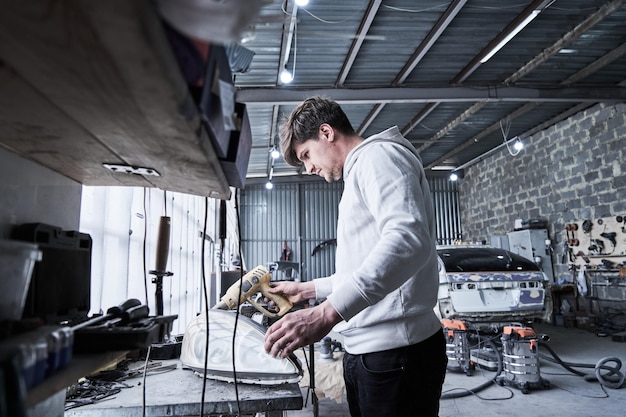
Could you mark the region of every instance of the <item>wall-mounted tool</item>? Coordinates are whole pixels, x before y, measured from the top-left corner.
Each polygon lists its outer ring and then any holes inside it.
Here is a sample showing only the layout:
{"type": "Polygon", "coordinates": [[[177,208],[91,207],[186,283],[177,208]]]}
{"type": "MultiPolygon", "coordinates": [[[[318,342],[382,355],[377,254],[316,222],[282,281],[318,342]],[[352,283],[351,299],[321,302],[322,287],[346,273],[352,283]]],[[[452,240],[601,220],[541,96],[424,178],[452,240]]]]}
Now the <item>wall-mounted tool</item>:
{"type": "Polygon", "coordinates": [[[212,308],[224,310],[235,309],[241,304],[247,301],[265,315],[272,318],[281,317],[293,308],[293,304],[281,295],[275,294],[269,292],[270,287],[271,275],[268,269],[261,265],[248,272],[242,278],[234,283],[226,292],[220,301],[212,308]],[[255,301],[253,297],[259,292],[265,297],[274,302],[279,309],[278,313],[272,313],[255,301]]]}
{"type": "Polygon", "coordinates": [[[576,233],[578,229],[578,224],[574,223],[569,223],[565,225],[567,237],[567,245],[570,247],[578,246],[579,245],[579,241],[576,235],[578,233],[576,233]]]}
{"type": "Polygon", "coordinates": [[[604,253],[605,245],[604,247],[604,243],[605,242],[600,239],[592,239],[591,242],[592,242],[590,246],[588,248],[590,254],[598,255],[604,253]]]}
{"type": "Polygon", "coordinates": [[[615,219],[618,224],[620,223],[624,223],[624,224],[621,228],[622,233],[626,233],[626,216],[617,215],[615,219]]]}
{"type": "Polygon", "coordinates": [[[586,263],[590,263],[590,258],[585,254],[581,251],[579,251],[576,255],[576,256],[580,256],[586,263]]]}
{"type": "Polygon", "coordinates": [[[601,237],[609,241],[612,245],[612,249],[610,253],[609,254],[613,253],[617,245],[617,242],[616,238],[617,234],[616,232],[604,232],[600,234],[601,237]]]}

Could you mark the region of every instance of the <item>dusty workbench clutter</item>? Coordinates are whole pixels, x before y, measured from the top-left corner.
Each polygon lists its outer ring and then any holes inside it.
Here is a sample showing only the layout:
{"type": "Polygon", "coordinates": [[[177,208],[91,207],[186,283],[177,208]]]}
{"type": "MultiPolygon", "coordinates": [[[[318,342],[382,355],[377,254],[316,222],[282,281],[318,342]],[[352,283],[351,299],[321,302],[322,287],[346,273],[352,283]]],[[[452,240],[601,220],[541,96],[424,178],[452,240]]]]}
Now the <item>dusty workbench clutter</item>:
{"type": "MultiPolygon", "coordinates": [[[[145,394],[145,413],[153,417],[166,416],[188,416],[200,414],[203,385],[203,379],[191,370],[183,369],[178,359],[161,361],[157,366],[148,364],[145,380],[143,378],[143,362],[140,361],[129,367],[132,377],[126,377],[120,372],[120,381],[108,381],[111,390],[116,392],[112,395],[100,394],[93,403],[86,399],[85,403],[68,401],[68,406],[79,405],[67,409],[64,417],[103,417],[110,416],[139,417],[143,415],[144,403],[143,399],[145,394]]],[[[228,414],[253,415],[257,413],[288,410],[300,410],[303,405],[302,393],[297,383],[277,385],[236,384],[206,379],[204,403],[204,414],[228,414]]],[[[107,372],[107,378],[115,374],[111,372],[107,372]]]]}

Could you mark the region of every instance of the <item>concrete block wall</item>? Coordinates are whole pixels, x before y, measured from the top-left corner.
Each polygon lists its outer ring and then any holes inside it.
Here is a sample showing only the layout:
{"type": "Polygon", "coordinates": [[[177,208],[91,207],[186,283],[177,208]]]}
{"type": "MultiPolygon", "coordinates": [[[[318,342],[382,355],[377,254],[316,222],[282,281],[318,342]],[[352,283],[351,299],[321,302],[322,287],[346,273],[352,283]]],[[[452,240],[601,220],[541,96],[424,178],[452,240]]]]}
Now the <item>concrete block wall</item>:
{"type": "Polygon", "coordinates": [[[615,105],[595,105],[526,139],[524,149],[516,156],[511,156],[506,148],[465,169],[464,176],[459,183],[459,194],[464,241],[489,241],[490,236],[503,235],[514,229],[515,219],[547,219],[549,236],[552,241],[552,255],[555,279],[574,280],[563,257],[566,239],[565,224],[586,219],[592,220],[610,216],[626,216],[626,104],[620,103],[615,105]]]}

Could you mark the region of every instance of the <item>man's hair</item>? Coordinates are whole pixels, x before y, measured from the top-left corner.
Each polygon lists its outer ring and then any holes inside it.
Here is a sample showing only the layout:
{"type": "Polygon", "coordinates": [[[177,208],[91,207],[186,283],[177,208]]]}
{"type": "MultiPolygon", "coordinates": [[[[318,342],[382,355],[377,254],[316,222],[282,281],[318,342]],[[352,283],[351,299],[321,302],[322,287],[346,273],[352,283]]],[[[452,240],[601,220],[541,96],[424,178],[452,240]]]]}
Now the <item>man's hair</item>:
{"type": "Polygon", "coordinates": [[[294,147],[309,140],[318,140],[319,127],[325,122],[339,132],[347,135],[355,133],[353,128],[348,118],[339,104],[332,100],[324,97],[316,96],[307,99],[298,105],[285,119],[280,127],[280,146],[284,159],[289,165],[296,166],[302,166],[303,164],[298,158],[294,150],[294,147]]]}

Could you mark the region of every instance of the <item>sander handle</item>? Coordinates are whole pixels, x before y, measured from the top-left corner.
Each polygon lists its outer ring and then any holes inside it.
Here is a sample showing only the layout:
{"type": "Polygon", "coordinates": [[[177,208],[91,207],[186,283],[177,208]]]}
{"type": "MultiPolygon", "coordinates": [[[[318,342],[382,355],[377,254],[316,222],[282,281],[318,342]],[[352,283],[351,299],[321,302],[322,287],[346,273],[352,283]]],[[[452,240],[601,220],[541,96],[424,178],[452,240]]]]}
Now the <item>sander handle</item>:
{"type": "Polygon", "coordinates": [[[270,287],[271,275],[265,266],[259,265],[242,277],[229,287],[225,294],[217,304],[213,308],[226,310],[235,308],[245,301],[249,301],[255,308],[268,317],[272,318],[281,317],[292,309],[293,305],[288,299],[281,295],[269,292],[270,287]],[[253,300],[252,296],[260,292],[265,297],[269,299],[275,303],[279,309],[279,313],[272,313],[253,300]]]}
{"type": "MultiPolygon", "coordinates": [[[[293,308],[293,304],[287,299],[281,295],[268,292],[262,285],[261,292],[263,296],[274,302],[279,309],[278,313],[273,313],[268,310],[259,304],[250,297],[248,300],[256,308],[261,312],[268,317],[272,318],[281,317],[291,310],[293,308]]],[[[266,286],[269,288],[269,285],[266,286]]]]}

